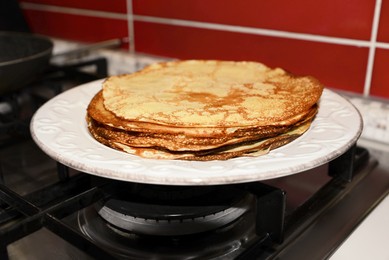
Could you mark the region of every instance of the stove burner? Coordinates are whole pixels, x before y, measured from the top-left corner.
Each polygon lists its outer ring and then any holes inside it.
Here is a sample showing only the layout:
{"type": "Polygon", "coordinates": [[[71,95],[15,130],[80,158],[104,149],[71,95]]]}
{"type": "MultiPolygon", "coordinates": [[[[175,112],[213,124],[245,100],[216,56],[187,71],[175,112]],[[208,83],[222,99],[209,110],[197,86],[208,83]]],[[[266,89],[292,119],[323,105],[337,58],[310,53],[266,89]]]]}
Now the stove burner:
{"type": "Polygon", "coordinates": [[[171,214],[172,219],[148,219],[136,217],[117,212],[106,206],[103,207],[98,211],[99,215],[107,221],[115,226],[134,233],[152,235],[171,236],[193,234],[216,229],[226,225],[237,219],[248,210],[247,202],[247,198],[245,198],[233,206],[215,213],[205,214],[202,216],[189,218],[191,217],[175,217],[181,215],[180,211],[182,210],[184,216],[186,213],[193,212],[193,215],[197,215],[196,211],[201,211],[205,208],[197,207],[181,207],[154,205],[145,205],[133,203],[126,203],[126,206],[134,207],[139,209],[142,208],[154,209],[155,211],[164,214],[171,214]]]}
{"type": "Polygon", "coordinates": [[[140,195],[135,196],[126,192],[121,194],[116,198],[112,198],[103,203],[98,203],[96,206],[98,214],[110,224],[116,227],[132,233],[148,235],[171,236],[194,234],[216,229],[226,225],[237,219],[248,210],[250,202],[250,196],[242,190],[230,187],[198,187],[194,188],[176,187],[170,187],[162,188],[156,185],[151,192],[150,187],[143,189],[140,195]],[[152,201],[143,195],[146,194],[153,194],[152,201]]]}
{"type": "MultiPolygon", "coordinates": [[[[168,236],[141,234],[130,232],[114,226],[99,218],[99,214],[94,207],[87,207],[77,213],[77,219],[78,227],[84,235],[88,237],[95,245],[105,249],[118,259],[159,259],[233,259],[252,245],[256,238],[255,227],[255,215],[253,210],[249,210],[241,217],[231,223],[210,231],[199,233],[184,235],[174,235],[168,236]]],[[[173,228],[182,228],[177,225],[173,228]]]]}

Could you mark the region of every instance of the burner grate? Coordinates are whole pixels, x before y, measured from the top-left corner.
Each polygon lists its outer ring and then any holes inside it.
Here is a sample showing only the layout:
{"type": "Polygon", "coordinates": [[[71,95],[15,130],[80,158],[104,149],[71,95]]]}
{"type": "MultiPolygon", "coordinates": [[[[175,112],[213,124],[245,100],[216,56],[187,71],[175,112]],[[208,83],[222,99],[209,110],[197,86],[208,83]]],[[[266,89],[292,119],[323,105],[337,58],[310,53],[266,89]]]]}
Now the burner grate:
{"type": "Polygon", "coordinates": [[[68,89],[87,82],[107,77],[108,70],[106,58],[99,57],[86,61],[78,62],[71,65],[57,66],[51,65],[41,78],[25,87],[9,93],[0,97],[0,146],[7,146],[16,142],[30,138],[29,127],[31,118],[37,109],[45,102],[62,92],[68,89]]]}
{"type": "MultiPolygon", "coordinates": [[[[96,242],[93,237],[95,230],[86,230],[88,222],[97,221],[98,216],[94,208],[97,202],[106,201],[118,195],[123,182],[105,179],[82,173],[78,173],[41,190],[23,197],[15,193],[4,185],[0,185],[0,259],[8,259],[7,245],[41,228],[45,227],[88,254],[94,258],[113,259],[118,256],[110,246],[112,241],[104,241],[102,245],[96,242]],[[82,224],[79,231],[69,222],[74,216],[78,216],[78,223],[82,224]],[[91,221],[86,215],[96,216],[91,221]]],[[[229,225],[220,228],[218,232],[207,232],[206,244],[213,244],[212,236],[220,236],[228,238],[228,249],[219,246],[217,252],[212,251],[207,253],[231,252],[231,256],[237,259],[251,259],[261,257],[266,258],[276,249],[286,247],[297,233],[316,218],[323,209],[319,204],[330,204],[340,196],[349,182],[348,171],[342,171],[309,200],[295,211],[287,215],[285,211],[286,194],[283,190],[259,182],[234,185],[234,189],[238,189],[247,192],[253,196],[255,203],[255,210],[249,210],[246,214],[251,218],[241,218],[233,223],[236,227],[229,225]],[[247,229],[250,233],[240,233],[235,230],[247,229]],[[307,224],[301,225],[300,221],[308,219],[307,224]],[[342,173],[347,172],[345,179],[342,173]]],[[[166,254],[168,259],[173,256],[170,252],[166,253],[166,249],[161,246],[167,244],[184,254],[185,250],[190,251],[188,245],[195,245],[194,249],[199,251],[196,246],[207,246],[200,243],[203,239],[197,236],[177,236],[162,238],[164,242],[158,247],[152,248],[166,254]]],[[[364,149],[352,147],[348,153],[336,160],[345,160],[355,173],[365,163],[369,156],[364,149]],[[357,163],[349,163],[350,155],[355,156],[357,163]]],[[[149,241],[160,242],[161,238],[153,236],[145,236],[141,241],[137,240],[133,244],[141,245],[138,249],[121,249],[120,254],[125,253],[141,255],[137,250],[145,249],[144,245],[153,246],[149,241]]],[[[122,238],[127,245],[133,242],[116,233],[100,221],[101,228],[106,228],[116,242],[122,238]]],[[[139,191],[140,184],[126,184],[127,188],[133,186],[135,191],[139,191]]],[[[361,176],[353,174],[352,179],[357,179],[361,176]]],[[[168,194],[163,200],[171,199],[168,194]]],[[[335,160],[334,165],[340,162],[335,160]]],[[[136,235],[130,239],[139,237],[136,235]]],[[[148,197],[153,198],[152,194],[148,197]]]]}
{"type": "Polygon", "coordinates": [[[23,197],[9,189],[4,185],[0,183],[0,204],[2,211],[0,217],[0,239],[0,253],[1,251],[0,259],[8,259],[7,245],[12,243],[38,230],[43,227],[47,228],[71,243],[75,243],[84,250],[90,247],[90,255],[96,257],[103,256],[105,260],[112,258],[112,256],[93,244],[79,233],[65,223],[61,219],[105,197],[101,187],[96,186],[96,180],[92,180],[90,175],[84,174],[80,174],[71,178],[65,182],[60,182],[23,197]]]}

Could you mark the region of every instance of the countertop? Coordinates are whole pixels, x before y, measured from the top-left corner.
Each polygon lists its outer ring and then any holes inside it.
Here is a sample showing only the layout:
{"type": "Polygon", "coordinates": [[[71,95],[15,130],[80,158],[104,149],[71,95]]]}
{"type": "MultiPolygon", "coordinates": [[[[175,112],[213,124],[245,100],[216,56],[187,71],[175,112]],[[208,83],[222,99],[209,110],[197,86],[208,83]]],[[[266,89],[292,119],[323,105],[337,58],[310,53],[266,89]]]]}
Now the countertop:
{"type": "Polygon", "coordinates": [[[330,260],[345,260],[351,259],[355,260],[362,259],[386,260],[389,259],[389,196],[388,195],[369,215],[350,236],[332,256],[330,260]]]}

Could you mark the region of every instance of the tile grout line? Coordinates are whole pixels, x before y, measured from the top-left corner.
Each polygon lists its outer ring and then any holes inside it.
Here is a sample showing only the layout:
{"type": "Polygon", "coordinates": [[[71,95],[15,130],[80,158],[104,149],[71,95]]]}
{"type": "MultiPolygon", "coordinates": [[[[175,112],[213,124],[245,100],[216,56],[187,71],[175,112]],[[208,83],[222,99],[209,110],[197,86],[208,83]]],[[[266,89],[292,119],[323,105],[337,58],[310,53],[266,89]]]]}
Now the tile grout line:
{"type": "MultiPolygon", "coordinates": [[[[241,26],[211,23],[176,19],[148,16],[138,15],[134,15],[134,20],[137,21],[155,23],[177,26],[217,30],[251,34],[267,36],[274,37],[287,38],[301,40],[312,41],[335,44],[348,45],[359,47],[369,47],[370,42],[366,40],[358,40],[345,38],[326,36],[317,35],[276,30],[241,26]]],[[[389,44],[382,43],[382,46],[389,48],[389,44]]]]}
{"type": "Polygon", "coordinates": [[[83,9],[67,7],[55,6],[51,5],[39,4],[24,2],[20,2],[20,7],[21,5],[22,9],[31,10],[44,11],[61,13],[65,14],[82,15],[86,16],[104,18],[108,18],[122,20],[126,20],[127,18],[127,14],[125,13],[117,13],[102,11],[83,9]]]}
{"type": "Polygon", "coordinates": [[[128,30],[129,48],[129,53],[131,54],[135,54],[135,32],[134,28],[133,9],[133,5],[132,0],[128,0],[126,1],[127,9],[127,24],[128,30]]]}
{"type": "Polygon", "coordinates": [[[380,14],[381,10],[382,0],[376,0],[375,8],[374,12],[372,28],[370,42],[367,67],[366,69],[365,82],[363,95],[366,97],[369,96],[371,88],[372,77],[374,64],[375,55],[375,51],[377,46],[377,37],[379,24],[380,14]]]}

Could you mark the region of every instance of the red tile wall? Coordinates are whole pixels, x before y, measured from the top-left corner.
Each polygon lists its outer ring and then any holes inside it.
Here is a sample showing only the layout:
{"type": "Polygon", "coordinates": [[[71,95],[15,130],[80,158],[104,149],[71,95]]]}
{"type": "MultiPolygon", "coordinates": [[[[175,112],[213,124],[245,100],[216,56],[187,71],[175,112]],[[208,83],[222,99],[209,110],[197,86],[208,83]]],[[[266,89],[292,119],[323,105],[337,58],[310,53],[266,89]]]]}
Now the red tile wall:
{"type": "Polygon", "coordinates": [[[384,49],[378,48],[376,51],[375,58],[373,74],[371,85],[371,89],[370,94],[373,96],[388,98],[389,98],[389,49],[384,49]]]}
{"type": "Polygon", "coordinates": [[[382,5],[376,5],[376,1],[368,0],[319,1],[299,0],[260,1],[256,0],[238,1],[226,0],[222,1],[178,0],[117,0],[113,1],[97,0],[86,0],[82,1],[70,0],[57,1],[53,0],[21,0],[24,12],[33,32],[71,40],[90,42],[129,36],[129,23],[134,29],[134,46],[136,52],[181,59],[204,59],[249,60],[259,61],[274,67],[282,67],[296,74],[313,75],[329,87],[389,99],[389,77],[386,72],[389,67],[389,12],[389,1],[382,1],[382,5]],[[374,21],[376,7],[378,7],[378,26],[374,21]],[[131,8],[127,8],[127,3],[131,3],[131,8]],[[133,20],[126,20],[133,15],[133,20]]]}
{"type": "Polygon", "coordinates": [[[378,32],[378,41],[385,42],[389,43],[389,2],[387,1],[382,1],[382,4],[380,16],[380,24],[378,32]]]}
{"type": "Polygon", "coordinates": [[[128,37],[127,21],[121,20],[70,14],[32,10],[25,11],[25,16],[32,30],[40,34],[47,35],[58,38],[87,42],[97,42],[117,38],[128,37]]]}
{"type": "Polygon", "coordinates": [[[360,39],[369,39],[374,9],[374,1],[364,0],[345,0],[341,1],[335,0],[320,1],[298,0],[291,1],[289,0],[267,1],[250,0],[240,1],[207,1],[206,6],[203,0],[166,0],[162,1],[156,0],[133,0],[134,14],[189,20],[262,28],[324,35],[360,39]]]}

